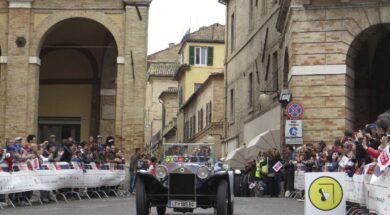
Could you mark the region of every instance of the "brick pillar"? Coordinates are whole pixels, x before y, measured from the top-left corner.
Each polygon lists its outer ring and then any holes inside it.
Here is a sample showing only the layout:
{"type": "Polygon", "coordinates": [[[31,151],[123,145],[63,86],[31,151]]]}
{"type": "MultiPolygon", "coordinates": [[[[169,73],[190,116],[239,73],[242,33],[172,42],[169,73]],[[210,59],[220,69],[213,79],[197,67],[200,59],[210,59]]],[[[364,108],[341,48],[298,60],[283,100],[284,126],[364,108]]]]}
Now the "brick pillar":
{"type": "Polygon", "coordinates": [[[31,13],[31,0],[9,0],[8,33],[8,62],[6,76],[6,94],[5,117],[5,138],[13,138],[16,136],[20,136],[25,137],[29,133],[28,128],[34,127],[34,121],[29,117],[28,106],[36,104],[29,104],[29,87],[30,83],[29,64],[29,53],[31,13]]]}
{"type": "MultiPolygon", "coordinates": [[[[7,67],[6,60],[3,60],[7,58],[5,57],[0,57],[0,145],[4,145],[5,135],[5,112],[6,94],[6,75],[7,67]]],[[[2,49],[2,55],[6,56],[7,55],[3,52],[5,51],[4,48],[6,47],[1,47],[2,49]]]]}
{"type": "Polygon", "coordinates": [[[150,0],[139,0],[135,1],[131,0],[125,0],[126,7],[125,30],[125,40],[124,65],[118,67],[117,88],[117,97],[116,132],[118,137],[122,137],[116,142],[120,143],[120,139],[122,138],[122,143],[125,149],[126,154],[130,154],[132,150],[137,147],[143,147],[144,141],[144,115],[143,108],[145,105],[145,96],[146,76],[147,64],[146,60],[147,56],[147,44],[148,16],[150,0]]]}
{"type": "Polygon", "coordinates": [[[26,120],[26,134],[33,134],[38,135],[38,118],[39,96],[39,76],[41,61],[38,57],[29,57],[29,69],[27,83],[26,87],[27,89],[27,99],[26,97],[27,102],[26,113],[27,113],[26,120]]]}

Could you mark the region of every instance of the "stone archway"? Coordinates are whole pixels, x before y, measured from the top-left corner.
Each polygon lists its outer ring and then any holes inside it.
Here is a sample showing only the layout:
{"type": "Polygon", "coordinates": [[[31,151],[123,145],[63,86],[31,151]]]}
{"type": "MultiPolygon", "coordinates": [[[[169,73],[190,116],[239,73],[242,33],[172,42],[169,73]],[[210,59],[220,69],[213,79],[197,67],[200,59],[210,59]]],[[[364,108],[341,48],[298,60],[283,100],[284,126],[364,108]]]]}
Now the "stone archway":
{"type": "Polygon", "coordinates": [[[354,115],[353,129],[358,129],[364,127],[365,124],[375,121],[378,115],[390,109],[390,84],[390,74],[388,70],[390,67],[390,59],[386,56],[390,56],[390,23],[388,24],[377,24],[369,27],[361,32],[354,38],[348,51],[346,64],[348,68],[347,74],[351,77],[351,82],[353,91],[351,104],[354,115]]]}
{"type": "Polygon", "coordinates": [[[34,34],[31,41],[30,56],[39,56],[41,49],[42,44],[45,39],[51,28],[62,21],[73,18],[83,18],[93,20],[97,22],[106,28],[113,36],[117,45],[118,49],[118,56],[123,56],[124,44],[123,26],[121,26],[104,13],[79,11],[75,11],[71,13],[67,13],[66,11],[56,11],[56,13],[51,14],[34,29],[34,34]]]}
{"type": "Polygon", "coordinates": [[[113,34],[103,25],[97,21],[85,18],[69,18],[55,24],[44,35],[40,43],[39,59],[41,59],[39,92],[38,123],[38,133],[41,140],[46,139],[51,133],[62,139],[71,136],[79,141],[86,140],[90,134],[95,136],[101,133],[108,135],[115,135],[115,127],[106,127],[115,124],[116,84],[118,48],[113,34]]]}

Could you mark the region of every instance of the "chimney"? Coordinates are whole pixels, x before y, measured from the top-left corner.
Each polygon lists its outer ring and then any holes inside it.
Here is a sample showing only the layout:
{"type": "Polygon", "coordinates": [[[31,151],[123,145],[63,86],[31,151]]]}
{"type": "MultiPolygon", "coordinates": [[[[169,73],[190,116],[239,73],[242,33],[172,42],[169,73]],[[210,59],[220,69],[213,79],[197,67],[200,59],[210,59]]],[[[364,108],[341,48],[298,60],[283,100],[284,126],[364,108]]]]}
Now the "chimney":
{"type": "Polygon", "coordinates": [[[175,43],[170,43],[168,44],[169,48],[173,48],[175,45],[175,43]]]}

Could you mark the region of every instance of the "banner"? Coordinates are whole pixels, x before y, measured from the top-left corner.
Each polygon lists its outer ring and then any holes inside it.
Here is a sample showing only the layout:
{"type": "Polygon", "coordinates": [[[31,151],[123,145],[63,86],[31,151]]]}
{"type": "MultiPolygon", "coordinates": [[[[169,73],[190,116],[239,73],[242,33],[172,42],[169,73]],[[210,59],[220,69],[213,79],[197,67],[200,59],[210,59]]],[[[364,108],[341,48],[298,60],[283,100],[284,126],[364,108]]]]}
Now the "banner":
{"type": "Polygon", "coordinates": [[[294,189],[295,189],[299,191],[303,191],[305,188],[305,172],[303,171],[295,171],[294,184],[294,189]]]}
{"type": "Polygon", "coordinates": [[[370,181],[366,183],[367,191],[367,208],[372,212],[382,215],[389,214],[390,210],[390,168],[386,168],[384,171],[380,171],[380,167],[376,165],[374,172],[369,179],[370,181]]]}
{"type": "Polygon", "coordinates": [[[122,184],[125,179],[125,169],[121,166],[103,165],[98,169],[95,163],[88,164],[74,163],[70,164],[61,162],[56,163],[44,163],[41,169],[36,169],[25,164],[14,165],[14,172],[8,172],[6,171],[8,167],[2,166],[0,168],[0,194],[16,193],[37,190],[55,190],[63,188],[92,188],[104,186],[116,186],[122,184]]]}

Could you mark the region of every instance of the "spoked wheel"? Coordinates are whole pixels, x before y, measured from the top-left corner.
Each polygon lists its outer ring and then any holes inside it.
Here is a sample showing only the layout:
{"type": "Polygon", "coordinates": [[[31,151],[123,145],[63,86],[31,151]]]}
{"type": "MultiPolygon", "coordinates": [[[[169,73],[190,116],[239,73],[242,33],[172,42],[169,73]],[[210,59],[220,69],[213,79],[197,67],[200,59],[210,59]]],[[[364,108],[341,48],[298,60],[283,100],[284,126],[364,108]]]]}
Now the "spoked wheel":
{"type": "Polygon", "coordinates": [[[166,213],[166,207],[160,206],[158,207],[157,208],[157,214],[160,215],[165,215],[166,213]]]}
{"type": "Polygon", "coordinates": [[[216,208],[214,214],[217,215],[229,215],[229,209],[228,190],[228,186],[227,181],[223,180],[218,184],[217,195],[216,204],[216,208]]]}
{"type": "Polygon", "coordinates": [[[137,215],[149,215],[150,213],[150,208],[144,183],[143,180],[138,180],[136,186],[136,209],[137,215]]]}

